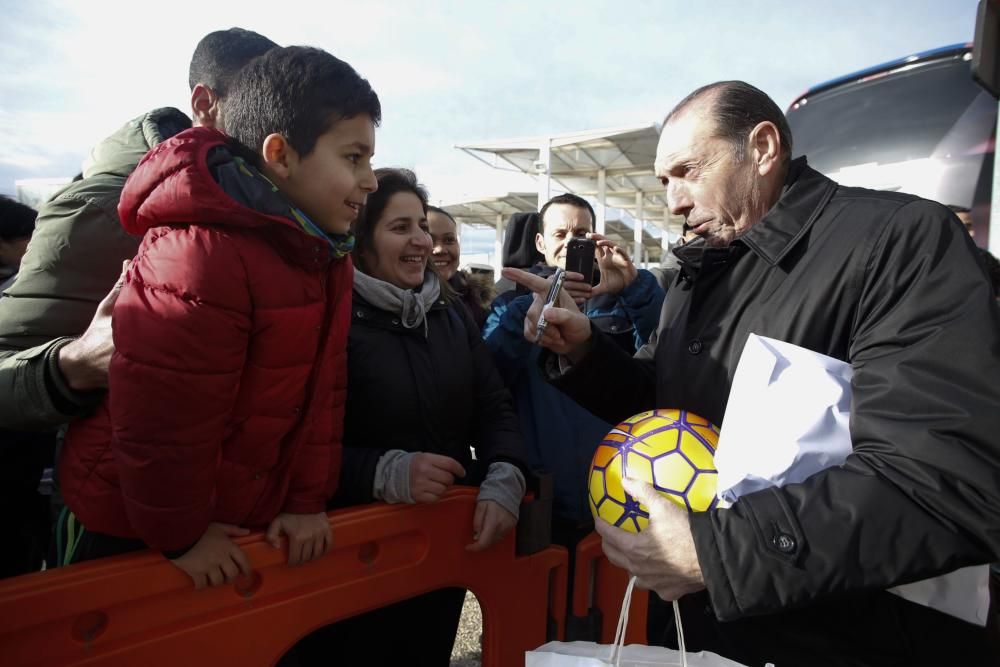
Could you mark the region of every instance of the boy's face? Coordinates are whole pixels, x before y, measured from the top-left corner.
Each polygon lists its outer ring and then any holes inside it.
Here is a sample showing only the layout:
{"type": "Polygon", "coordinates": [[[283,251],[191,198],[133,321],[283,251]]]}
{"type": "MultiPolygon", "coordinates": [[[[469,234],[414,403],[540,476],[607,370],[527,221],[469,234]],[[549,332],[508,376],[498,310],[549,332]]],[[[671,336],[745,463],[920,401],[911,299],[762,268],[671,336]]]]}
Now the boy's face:
{"type": "Polygon", "coordinates": [[[313,222],[327,233],[343,234],[348,232],[368,194],[377,190],[377,182],[370,164],[374,149],[374,126],[368,114],[361,114],[351,118],[340,120],[319,137],[312,152],[302,159],[289,146],[285,147],[290,153],[283,169],[271,164],[265,146],[265,161],[268,165],[268,174],[292,203],[306,213],[313,222]]]}

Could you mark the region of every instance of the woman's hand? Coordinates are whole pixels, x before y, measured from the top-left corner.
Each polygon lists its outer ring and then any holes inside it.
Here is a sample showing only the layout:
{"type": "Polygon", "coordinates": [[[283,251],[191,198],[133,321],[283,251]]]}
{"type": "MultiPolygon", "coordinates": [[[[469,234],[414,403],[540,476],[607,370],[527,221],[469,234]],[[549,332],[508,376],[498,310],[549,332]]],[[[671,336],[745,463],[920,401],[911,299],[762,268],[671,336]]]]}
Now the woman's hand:
{"type": "Polygon", "coordinates": [[[473,536],[474,542],[466,546],[467,551],[483,551],[502,539],[513,529],[517,522],[517,518],[494,501],[488,500],[477,501],[473,522],[473,536]]]}
{"type": "Polygon", "coordinates": [[[414,455],[411,461],[409,473],[410,495],[416,503],[431,503],[437,501],[454,483],[456,478],[464,477],[466,473],[462,465],[456,460],[450,457],[431,453],[419,452],[414,455]]]}

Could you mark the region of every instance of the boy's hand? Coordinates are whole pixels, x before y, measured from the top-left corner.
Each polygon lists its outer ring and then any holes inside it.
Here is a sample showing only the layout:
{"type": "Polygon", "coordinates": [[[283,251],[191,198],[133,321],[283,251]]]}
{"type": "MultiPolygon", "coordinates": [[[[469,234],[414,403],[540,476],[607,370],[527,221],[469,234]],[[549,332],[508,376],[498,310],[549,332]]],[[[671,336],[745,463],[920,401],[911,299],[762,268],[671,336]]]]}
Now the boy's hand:
{"type": "Polygon", "coordinates": [[[504,538],[517,523],[517,518],[494,501],[488,500],[482,500],[477,503],[473,523],[473,534],[474,542],[466,546],[467,551],[481,551],[486,549],[504,538]]]}
{"type": "Polygon", "coordinates": [[[332,537],[328,518],[325,513],[307,514],[298,514],[280,513],[270,524],[266,532],[266,539],[275,548],[281,548],[281,533],[287,535],[289,543],[288,565],[294,566],[319,558],[329,552],[332,544],[332,537]]]}
{"type": "Polygon", "coordinates": [[[421,503],[429,503],[437,501],[454,483],[456,477],[460,478],[465,476],[465,471],[462,465],[455,459],[441,455],[421,452],[415,454],[411,461],[409,474],[410,490],[410,495],[414,502],[421,503]]]}
{"type": "Polygon", "coordinates": [[[248,576],[251,572],[250,562],[245,554],[230,538],[248,535],[250,530],[233,525],[220,523],[210,523],[205,533],[187,553],[171,562],[191,577],[196,589],[233,582],[240,573],[248,576]]]}

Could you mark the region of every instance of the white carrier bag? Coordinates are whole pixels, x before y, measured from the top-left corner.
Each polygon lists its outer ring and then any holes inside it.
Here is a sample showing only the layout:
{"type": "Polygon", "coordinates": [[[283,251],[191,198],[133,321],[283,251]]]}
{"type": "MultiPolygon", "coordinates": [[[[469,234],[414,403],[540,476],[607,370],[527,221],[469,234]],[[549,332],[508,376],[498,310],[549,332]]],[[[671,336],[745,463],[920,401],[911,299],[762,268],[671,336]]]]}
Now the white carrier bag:
{"type": "MultiPolygon", "coordinates": [[[[751,334],[742,353],[734,378],[715,457],[718,474],[718,496],[725,506],[743,495],[766,488],[799,482],[824,469],[842,464],[853,450],[849,426],[853,370],[848,363],[784,342],[751,334]]],[[[930,579],[894,587],[888,590],[906,599],[981,626],[986,626],[989,605],[988,564],[964,568],[930,579]]]]}
{"type": "Polygon", "coordinates": [[[603,645],[590,642],[549,642],[532,651],[526,651],[525,658],[525,667],[746,667],[740,664],[710,652],[686,653],[681,622],[678,605],[674,601],[674,611],[678,634],[679,651],[665,648],[640,645],[623,646],[628,620],[628,613],[635,581],[632,576],[626,591],[613,645],[603,645]]]}

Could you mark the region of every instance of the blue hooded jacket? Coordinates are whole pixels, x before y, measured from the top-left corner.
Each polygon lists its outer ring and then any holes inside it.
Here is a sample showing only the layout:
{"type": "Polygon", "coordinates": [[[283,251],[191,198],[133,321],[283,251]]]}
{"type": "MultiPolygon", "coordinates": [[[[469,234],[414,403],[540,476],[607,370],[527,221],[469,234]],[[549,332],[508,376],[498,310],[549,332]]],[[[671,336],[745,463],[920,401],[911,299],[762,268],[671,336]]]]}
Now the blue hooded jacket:
{"type": "MultiPolygon", "coordinates": [[[[499,295],[492,304],[483,334],[504,380],[513,395],[531,468],[552,473],[554,483],[554,512],[557,517],[575,522],[584,522],[592,519],[587,502],[587,475],[593,452],[613,426],[599,419],[552,386],[544,379],[536,363],[542,349],[529,343],[523,336],[524,317],[532,302],[532,294],[522,287],[499,295]]],[[[665,293],[651,273],[640,269],[637,278],[618,295],[601,295],[586,302],[586,314],[596,326],[631,353],[636,351],[656,328],[665,293]]],[[[540,263],[529,271],[547,278],[555,269],[540,263]]]]}

